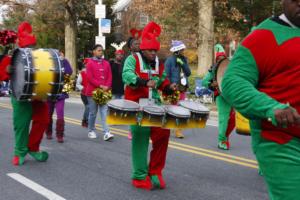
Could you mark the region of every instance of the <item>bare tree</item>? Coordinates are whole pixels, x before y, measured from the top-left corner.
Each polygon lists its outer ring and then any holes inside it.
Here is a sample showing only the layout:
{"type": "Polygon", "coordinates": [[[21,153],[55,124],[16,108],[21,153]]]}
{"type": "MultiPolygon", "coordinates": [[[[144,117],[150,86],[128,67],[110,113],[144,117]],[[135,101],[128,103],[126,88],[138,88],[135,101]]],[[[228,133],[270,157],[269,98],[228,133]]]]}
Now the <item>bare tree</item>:
{"type": "Polygon", "coordinates": [[[198,43],[199,41],[198,52],[198,65],[197,74],[202,75],[206,73],[208,69],[211,65],[213,60],[213,47],[214,39],[213,41],[214,35],[214,28],[213,7],[213,0],[199,0],[199,38],[198,43]]]}
{"type": "MultiPolygon", "coordinates": [[[[76,72],[77,66],[76,44],[77,26],[76,17],[75,4],[74,0],[65,0],[65,9],[66,7],[65,16],[65,56],[69,61],[71,65],[74,72],[76,72]]],[[[75,73],[72,74],[75,75],[75,73]]]]}

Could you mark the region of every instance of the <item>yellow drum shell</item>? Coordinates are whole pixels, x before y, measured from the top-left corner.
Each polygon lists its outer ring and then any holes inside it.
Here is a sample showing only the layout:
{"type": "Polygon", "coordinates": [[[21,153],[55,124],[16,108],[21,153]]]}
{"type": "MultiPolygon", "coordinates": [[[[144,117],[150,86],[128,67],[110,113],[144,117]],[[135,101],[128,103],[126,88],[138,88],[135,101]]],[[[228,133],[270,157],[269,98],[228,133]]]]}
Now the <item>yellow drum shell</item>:
{"type": "MultiPolygon", "coordinates": [[[[199,120],[189,119],[187,123],[181,123],[178,125],[177,126],[175,118],[174,120],[167,119],[167,120],[166,124],[162,125],[158,120],[150,120],[146,118],[144,120],[143,118],[140,125],[143,126],[147,126],[160,127],[169,129],[174,128],[186,129],[197,128],[205,128],[207,119],[203,119],[199,120]]],[[[112,113],[107,116],[107,123],[110,125],[138,125],[136,118],[137,117],[131,116],[124,117],[116,116],[112,113]]]]}
{"type": "Polygon", "coordinates": [[[250,129],[249,120],[242,115],[238,112],[236,112],[236,131],[238,134],[245,135],[249,135],[250,137],[250,129]]]}
{"type": "Polygon", "coordinates": [[[54,68],[54,63],[50,53],[47,51],[38,50],[34,50],[33,52],[32,50],[33,59],[33,63],[36,68],[35,76],[35,80],[37,84],[34,88],[33,93],[37,94],[35,95],[37,96],[33,96],[33,99],[38,100],[45,100],[48,98],[48,94],[50,94],[52,89],[52,87],[49,83],[54,82],[54,73],[50,70],[54,68]]]}

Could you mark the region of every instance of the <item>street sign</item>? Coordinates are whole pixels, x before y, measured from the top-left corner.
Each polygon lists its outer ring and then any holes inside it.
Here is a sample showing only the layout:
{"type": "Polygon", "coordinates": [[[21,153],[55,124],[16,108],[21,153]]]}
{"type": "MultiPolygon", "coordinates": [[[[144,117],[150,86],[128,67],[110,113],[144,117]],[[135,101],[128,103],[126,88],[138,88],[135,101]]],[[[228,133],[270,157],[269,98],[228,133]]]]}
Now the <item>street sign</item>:
{"type": "Polygon", "coordinates": [[[103,19],[99,20],[100,25],[99,23],[99,25],[101,28],[101,32],[104,33],[110,33],[111,31],[111,20],[109,19],[103,19]]]}
{"type": "Polygon", "coordinates": [[[95,39],[95,44],[100,44],[104,47],[102,48],[105,49],[105,43],[106,45],[105,38],[104,36],[96,36],[95,39]]]}
{"type": "Polygon", "coordinates": [[[95,17],[99,19],[104,18],[105,18],[106,14],[106,6],[101,4],[102,5],[96,5],[95,8],[95,17]]]}

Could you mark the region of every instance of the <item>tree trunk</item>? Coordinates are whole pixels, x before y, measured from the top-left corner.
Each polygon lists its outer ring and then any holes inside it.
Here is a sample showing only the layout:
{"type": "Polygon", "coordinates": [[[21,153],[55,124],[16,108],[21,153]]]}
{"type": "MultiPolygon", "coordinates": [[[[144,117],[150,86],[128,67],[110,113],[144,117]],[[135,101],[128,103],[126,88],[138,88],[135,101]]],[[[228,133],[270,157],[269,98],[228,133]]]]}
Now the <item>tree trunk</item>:
{"type": "Polygon", "coordinates": [[[212,64],[213,60],[213,46],[214,46],[213,42],[214,34],[213,36],[214,31],[214,27],[213,8],[213,0],[199,0],[199,33],[198,60],[198,65],[197,74],[200,75],[204,75],[212,64]]]}
{"type": "Polygon", "coordinates": [[[77,26],[76,21],[74,10],[74,2],[71,0],[72,1],[68,1],[65,16],[65,57],[70,63],[72,67],[73,71],[73,78],[76,74],[77,64],[76,45],[77,26]]]}

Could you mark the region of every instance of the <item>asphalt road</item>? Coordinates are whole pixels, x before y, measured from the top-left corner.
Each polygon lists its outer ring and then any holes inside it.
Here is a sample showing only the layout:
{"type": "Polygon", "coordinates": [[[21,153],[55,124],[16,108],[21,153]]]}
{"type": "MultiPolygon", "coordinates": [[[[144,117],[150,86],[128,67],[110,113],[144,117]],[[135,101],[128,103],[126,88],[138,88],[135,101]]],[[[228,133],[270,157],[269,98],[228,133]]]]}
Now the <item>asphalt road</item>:
{"type": "Polygon", "coordinates": [[[77,200],[131,200],[138,199],[191,200],[264,200],[268,199],[266,187],[262,177],[257,174],[257,164],[251,150],[250,137],[242,136],[232,133],[231,140],[232,147],[230,151],[224,151],[216,149],[217,141],[217,132],[216,121],[210,119],[205,129],[199,129],[185,130],[185,139],[177,139],[172,136],[170,141],[166,166],[164,172],[167,188],[163,190],[144,191],[131,186],[130,174],[131,170],[130,142],[127,138],[127,127],[112,127],[111,131],[116,136],[112,142],[104,142],[100,133],[97,139],[92,140],[87,137],[87,130],[81,127],[80,123],[83,107],[78,99],[69,99],[66,105],[66,133],[65,143],[59,144],[54,140],[43,140],[42,149],[47,150],[50,155],[49,160],[45,163],[39,163],[27,156],[24,166],[18,167],[12,166],[11,161],[13,154],[13,142],[12,111],[9,98],[0,98],[0,200],[29,200],[52,199],[60,200],[64,199],[77,200]]]}

